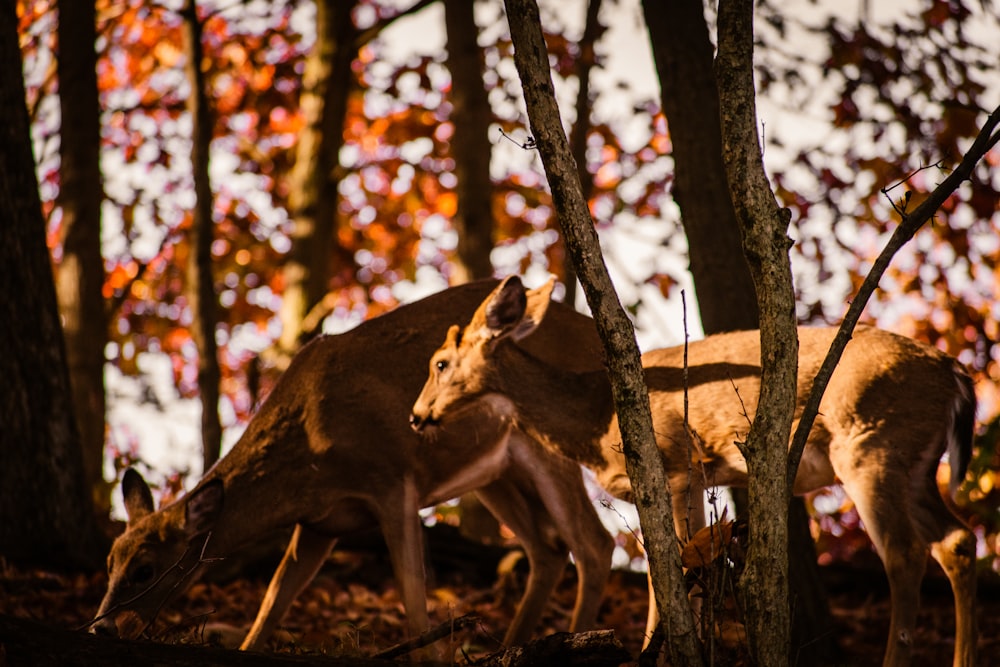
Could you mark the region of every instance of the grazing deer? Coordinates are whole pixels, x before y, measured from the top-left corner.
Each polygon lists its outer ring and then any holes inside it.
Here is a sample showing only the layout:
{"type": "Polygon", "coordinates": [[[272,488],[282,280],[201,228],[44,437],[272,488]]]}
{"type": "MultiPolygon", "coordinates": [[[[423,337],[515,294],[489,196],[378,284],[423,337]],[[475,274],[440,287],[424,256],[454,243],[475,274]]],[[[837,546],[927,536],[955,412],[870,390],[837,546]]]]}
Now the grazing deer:
{"type": "MultiPolygon", "coordinates": [[[[572,551],[579,574],[578,594],[570,625],[576,631],[594,625],[610,566],[613,541],[600,521],[585,490],[579,465],[549,452],[517,430],[503,411],[472,410],[438,432],[435,449],[424,449],[407,424],[408,410],[425,376],[424,358],[428,357],[452,320],[469,317],[497,281],[483,281],[453,288],[361,324],[350,332],[320,338],[302,348],[232,450],[205,475],[193,490],[155,512],[150,491],[138,473],[127,470],[121,482],[128,519],[126,531],[115,541],[108,560],[109,587],[92,626],[92,632],[137,636],[152,622],[162,606],[185,590],[208,565],[280,529],[295,526],[292,537],[241,649],[261,648],[299,593],[310,583],[340,536],[378,523],[385,538],[412,634],[425,630],[428,625],[420,510],[473,489],[491,512],[519,536],[531,565],[527,589],[504,639],[509,644],[523,643],[530,635],[572,551]]],[[[582,370],[601,366],[600,346],[592,320],[559,303],[536,341],[527,342],[533,353],[561,366],[582,370]]]]}
{"type": "MultiPolygon", "coordinates": [[[[928,550],[946,572],[954,592],[956,611],[955,666],[974,666],[977,636],[975,617],[975,537],[941,500],[935,480],[940,457],[948,450],[952,492],[963,479],[970,456],[976,406],[972,382],[953,359],[925,345],[875,328],[863,327],[856,331],[828,385],[797,473],[793,492],[800,494],[839,482],[853,500],[888,574],[892,605],[890,635],[883,665],[910,664],[919,593],[928,550]]],[[[464,329],[452,325],[442,346],[431,357],[428,378],[411,414],[411,426],[426,433],[447,428],[453,415],[464,414],[484,396],[494,396],[492,406],[505,406],[518,427],[540,442],[592,468],[608,491],[627,500],[631,493],[609,381],[603,370],[573,371],[550,364],[510,341],[526,339],[543,320],[550,299],[552,283],[528,292],[514,276],[503,282],[484,302],[464,329]]],[[[654,426],[673,497],[674,520],[679,536],[693,535],[704,521],[703,490],[708,486],[746,486],[746,464],[735,442],[744,438],[756,409],[760,386],[760,333],[749,331],[712,336],[688,346],[689,423],[684,424],[684,348],[650,351],[642,356],[654,426]],[[689,461],[699,462],[701,470],[689,471],[689,461]]],[[[801,328],[796,414],[800,416],[814,378],[837,331],[830,328],[801,328]]]]}

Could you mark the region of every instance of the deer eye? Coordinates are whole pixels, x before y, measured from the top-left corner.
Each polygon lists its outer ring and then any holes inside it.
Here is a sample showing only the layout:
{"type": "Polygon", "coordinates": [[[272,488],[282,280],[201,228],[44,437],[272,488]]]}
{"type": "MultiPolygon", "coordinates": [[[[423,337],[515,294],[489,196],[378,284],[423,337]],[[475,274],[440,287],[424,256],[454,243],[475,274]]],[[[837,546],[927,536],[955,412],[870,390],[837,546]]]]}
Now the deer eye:
{"type": "Polygon", "coordinates": [[[443,372],[447,368],[449,364],[446,360],[438,360],[435,365],[438,372],[443,372]]]}
{"type": "Polygon", "coordinates": [[[133,584],[142,585],[150,582],[153,578],[154,571],[152,565],[148,564],[144,564],[135,568],[135,569],[131,574],[130,578],[133,584]]]}

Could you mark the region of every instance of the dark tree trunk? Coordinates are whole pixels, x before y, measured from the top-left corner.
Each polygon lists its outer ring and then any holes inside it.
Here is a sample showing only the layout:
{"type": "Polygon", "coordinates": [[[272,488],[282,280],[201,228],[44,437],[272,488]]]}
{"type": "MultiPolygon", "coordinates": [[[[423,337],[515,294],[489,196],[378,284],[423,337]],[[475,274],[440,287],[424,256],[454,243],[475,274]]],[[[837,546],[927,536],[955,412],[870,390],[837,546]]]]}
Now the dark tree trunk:
{"type": "Polygon", "coordinates": [[[211,245],[214,237],[213,210],[213,198],[209,176],[210,145],[213,133],[213,124],[207,98],[204,74],[201,65],[203,56],[202,37],[202,25],[198,16],[196,0],[189,0],[183,11],[184,23],[183,29],[187,58],[185,69],[190,89],[187,106],[192,119],[192,172],[196,199],[189,236],[191,254],[187,268],[187,292],[192,312],[191,334],[198,351],[198,380],[202,409],[201,428],[203,444],[203,471],[207,471],[220,457],[222,430],[218,407],[221,377],[215,333],[219,319],[212,267],[211,245]]]}
{"type": "Polygon", "coordinates": [[[298,141],[295,164],[290,175],[289,209],[293,219],[291,235],[292,247],[283,271],[285,282],[281,311],[282,333],[278,343],[282,358],[288,358],[311,332],[303,331],[303,320],[312,308],[319,304],[329,289],[333,268],[337,263],[352,267],[353,259],[349,253],[337,253],[336,236],[338,189],[337,169],[349,94],[354,86],[351,66],[357,50],[357,32],[351,14],[356,0],[321,0],[316,3],[317,11],[316,43],[306,62],[300,106],[306,121],[298,141]]]}
{"type": "Polygon", "coordinates": [[[457,210],[452,223],[458,234],[457,258],[452,282],[456,284],[493,276],[493,268],[490,255],[493,247],[492,182],[490,175],[491,144],[488,134],[492,114],[483,80],[485,66],[483,52],[477,43],[478,30],[473,15],[474,3],[467,0],[444,0],[447,37],[447,64],[453,81],[449,100],[452,104],[451,118],[455,127],[451,148],[455,163],[457,210]]]}
{"type": "MultiPolygon", "coordinates": [[[[661,103],[670,129],[675,168],[674,197],[679,206],[689,245],[689,256],[704,332],[708,335],[725,331],[759,328],[755,291],[743,253],[738,222],[728,191],[723,161],[718,92],[713,71],[713,51],[701,1],[693,0],[664,3],[645,1],[643,5],[661,88],[661,103]]],[[[789,560],[790,586],[795,599],[792,648],[808,646],[809,654],[821,662],[834,660],[837,650],[832,618],[815,557],[815,544],[809,530],[809,517],[803,501],[793,497],[789,517],[789,553],[807,555],[789,560]]],[[[738,506],[745,510],[745,492],[737,489],[738,506]]]]}
{"type": "Polygon", "coordinates": [[[84,482],[99,515],[106,515],[110,509],[110,488],[103,479],[103,455],[105,440],[104,350],[107,340],[107,324],[102,293],[104,270],[101,249],[101,206],[103,198],[103,185],[100,167],[100,115],[96,69],[96,12],[94,2],[61,0],[59,4],[58,39],[58,74],[61,114],[60,139],[60,190],[57,202],[62,212],[61,224],[63,252],[57,275],[57,292],[65,339],[72,394],[83,457],[84,482]]]}
{"type": "Polygon", "coordinates": [[[674,162],[673,197],[680,209],[689,247],[690,269],[694,280],[703,327],[706,334],[739,329],[755,329],[758,325],[756,297],[743,253],[739,229],[727,186],[719,121],[719,100],[713,72],[713,50],[701,0],[681,0],[658,2],[645,0],[643,6],[661,89],[661,104],[668,122],[674,162]]]}
{"type": "Polygon", "coordinates": [[[36,178],[24,92],[15,1],[0,1],[0,132],[4,148],[0,153],[0,347],[0,414],[3,419],[0,440],[0,557],[28,565],[95,566],[106,553],[83,482],[83,464],[71,400],[63,337],[36,178]]]}
{"type": "MultiPolygon", "coordinates": [[[[452,83],[449,97],[452,107],[450,117],[455,128],[451,144],[451,153],[455,161],[457,208],[452,224],[457,233],[458,240],[450,283],[458,284],[493,276],[492,259],[494,221],[492,211],[493,184],[490,174],[491,145],[488,134],[492,113],[483,79],[485,67],[483,52],[477,43],[478,29],[474,19],[474,3],[467,0],[444,0],[447,41],[447,61],[452,83]]],[[[499,541],[499,523],[473,493],[467,493],[460,500],[462,534],[471,539],[487,543],[499,541]]]]}

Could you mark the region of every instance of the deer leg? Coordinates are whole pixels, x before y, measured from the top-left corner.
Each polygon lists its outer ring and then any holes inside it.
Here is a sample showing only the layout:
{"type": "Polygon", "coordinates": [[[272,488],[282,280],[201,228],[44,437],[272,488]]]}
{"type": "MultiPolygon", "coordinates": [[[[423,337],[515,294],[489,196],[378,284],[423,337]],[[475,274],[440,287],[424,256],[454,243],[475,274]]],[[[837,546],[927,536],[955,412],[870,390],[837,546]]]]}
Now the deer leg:
{"type": "Polygon", "coordinates": [[[917,525],[925,532],[924,538],[931,544],[931,554],[940,565],[948,577],[953,591],[956,623],[955,649],[953,661],[954,667],[971,667],[976,664],[977,627],[975,613],[976,587],[975,559],[976,555],[976,537],[951,511],[942,501],[933,478],[928,477],[922,503],[918,503],[917,525]]]}
{"type": "MultiPolygon", "coordinates": [[[[519,483],[523,494],[539,497],[546,514],[532,507],[532,521],[538,523],[543,517],[573,554],[578,575],[577,594],[569,629],[575,633],[595,626],[609,573],[615,543],[595,511],[586,490],[579,465],[572,461],[546,452],[536,443],[515,438],[510,439],[511,470],[525,473],[530,479],[519,483]]],[[[565,555],[562,556],[561,568],[565,563],[565,555]]]]}
{"type": "MultiPolygon", "coordinates": [[[[883,663],[884,667],[899,667],[911,665],[920,587],[926,568],[928,550],[927,543],[918,535],[911,515],[906,513],[913,502],[906,490],[909,484],[907,479],[894,476],[870,474],[862,479],[856,479],[859,475],[845,477],[841,475],[845,489],[854,501],[866,529],[885,568],[890,587],[891,607],[890,633],[883,663]]],[[[877,471],[879,466],[856,463],[852,471],[877,471]]]]}
{"type": "Polygon", "coordinates": [[[271,580],[255,620],[241,646],[241,650],[252,650],[261,648],[281,621],[288,609],[299,594],[313,579],[336,542],[336,538],[332,538],[322,535],[300,525],[296,525],[284,556],[271,580]]]}
{"type": "Polygon", "coordinates": [[[507,475],[475,492],[486,507],[515,533],[526,553],[530,567],[526,588],[504,638],[504,645],[511,646],[523,644],[530,638],[541,617],[552,591],[562,575],[570,551],[557,539],[551,519],[541,511],[541,503],[537,495],[513,482],[510,468],[507,475]]]}
{"type": "MultiPolygon", "coordinates": [[[[408,629],[411,637],[416,637],[428,629],[429,623],[427,604],[422,525],[420,519],[418,494],[412,477],[407,476],[402,485],[401,493],[397,496],[393,494],[380,499],[380,506],[376,510],[382,532],[385,539],[396,579],[400,588],[401,598],[406,612],[408,629]]],[[[445,650],[429,647],[421,652],[426,659],[443,660],[445,650]]]]}

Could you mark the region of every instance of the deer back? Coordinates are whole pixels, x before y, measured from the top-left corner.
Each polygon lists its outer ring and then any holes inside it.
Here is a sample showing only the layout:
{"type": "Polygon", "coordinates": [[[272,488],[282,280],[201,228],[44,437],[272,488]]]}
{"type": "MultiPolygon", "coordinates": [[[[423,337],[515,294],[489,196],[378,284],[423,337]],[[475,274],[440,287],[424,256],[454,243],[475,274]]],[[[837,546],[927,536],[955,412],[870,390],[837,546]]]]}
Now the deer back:
{"type": "MultiPolygon", "coordinates": [[[[825,392],[796,480],[797,493],[835,483],[838,467],[849,466],[852,448],[865,436],[882,444],[894,464],[903,467],[934,457],[939,458],[950,443],[957,407],[971,401],[969,379],[952,358],[917,341],[872,327],[859,327],[849,342],[825,392]]],[[[684,350],[680,347],[651,351],[643,356],[656,431],[668,465],[677,476],[690,458],[679,448],[692,449],[694,459],[706,464],[711,473],[710,484],[745,486],[746,465],[736,443],[745,441],[760,393],[760,344],[757,330],[712,336],[689,345],[687,378],[689,431],[684,427],[684,350]]],[[[815,376],[838,330],[832,328],[800,327],[797,397],[793,430],[801,416],[815,376]]]]}

